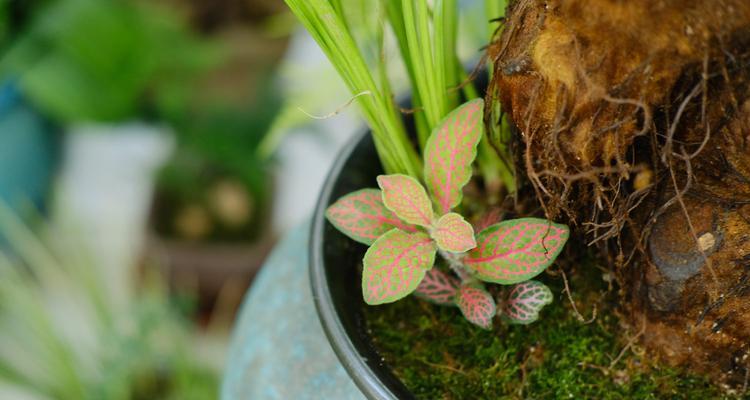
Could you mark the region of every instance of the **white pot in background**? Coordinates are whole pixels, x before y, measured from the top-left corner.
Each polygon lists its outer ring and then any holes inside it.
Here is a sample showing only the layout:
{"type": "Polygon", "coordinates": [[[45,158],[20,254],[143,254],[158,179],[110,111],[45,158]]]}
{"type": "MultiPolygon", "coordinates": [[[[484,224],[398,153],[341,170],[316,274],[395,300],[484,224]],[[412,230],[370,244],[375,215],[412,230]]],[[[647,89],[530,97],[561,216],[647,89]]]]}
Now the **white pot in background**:
{"type": "Polygon", "coordinates": [[[69,129],[65,139],[63,167],[59,179],[53,209],[53,220],[58,232],[76,235],[75,242],[80,244],[90,261],[103,275],[113,302],[124,305],[131,295],[134,281],[134,267],[138,260],[144,241],[146,226],[154,189],[155,175],[171,153],[174,145],[174,136],[169,128],[137,122],[118,124],[91,124],[75,126],[69,129]]]}

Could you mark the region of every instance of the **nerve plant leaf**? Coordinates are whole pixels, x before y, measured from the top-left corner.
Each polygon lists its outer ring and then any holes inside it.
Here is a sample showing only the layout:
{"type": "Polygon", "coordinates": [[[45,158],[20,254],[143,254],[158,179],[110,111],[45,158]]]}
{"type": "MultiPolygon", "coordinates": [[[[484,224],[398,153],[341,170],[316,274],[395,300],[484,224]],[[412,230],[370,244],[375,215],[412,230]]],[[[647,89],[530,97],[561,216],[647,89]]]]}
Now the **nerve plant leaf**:
{"type": "Polygon", "coordinates": [[[429,269],[434,265],[436,250],[434,241],[424,232],[408,233],[394,229],[377,239],[373,245],[365,253],[362,285],[363,295],[366,303],[372,305],[393,302],[406,296],[416,289],[429,269]]]}
{"type": "Polygon", "coordinates": [[[486,281],[508,285],[524,281],[533,278],[549,266],[558,256],[569,236],[569,230],[567,226],[536,218],[520,218],[522,219],[509,220],[493,225],[480,232],[477,236],[477,247],[470,251],[464,259],[464,264],[472,270],[477,278],[486,281]]]}
{"type": "Polygon", "coordinates": [[[379,237],[395,227],[407,232],[416,232],[416,228],[405,223],[383,205],[381,190],[375,189],[363,189],[351,193],[340,198],[326,210],[326,218],[340,231],[355,241],[370,245],[379,237]]]}
{"type": "Polygon", "coordinates": [[[531,280],[514,285],[504,306],[502,313],[502,317],[507,321],[514,324],[529,324],[537,320],[539,315],[539,311],[546,305],[552,302],[553,296],[549,288],[541,282],[531,280]]]}
{"type": "Polygon", "coordinates": [[[414,292],[416,296],[440,305],[454,305],[454,298],[460,284],[459,280],[443,272],[436,268],[431,268],[425,275],[422,281],[414,292]]]}
{"type": "Polygon", "coordinates": [[[456,213],[449,213],[442,216],[436,223],[432,233],[432,237],[436,242],[439,248],[446,251],[457,253],[462,253],[476,247],[476,243],[472,226],[460,215],[456,213]]]}
{"type": "Polygon", "coordinates": [[[433,131],[426,143],[424,153],[424,175],[427,187],[434,196],[440,214],[446,214],[453,208],[460,204],[462,196],[462,189],[470,180],[472,173],[471,165],[477,154],[477,146],[483,134],[482,113],[484,103],[482,99],[475,99],[464,104],[449,113],[433,131]]]}
{"type": "Polygon", "coordinates": [[[419,182],[410,176],[399,174],[381,175],[377,177],[377,182],[383,192],[383,201],[386,207],[392,211],[400,218],[409,223],[427,227],[432,224],[433,214],[432,206],[425,190],[419,182]]]}
{"type": "Polygon", "coordinates": [[[496,313],[496,306],[493,297],[480,285],[467,284],[460,287],[456,297],[456,303],[466,319],[476,325],[488,330],[492,328],[492,319],[496,313]]]}

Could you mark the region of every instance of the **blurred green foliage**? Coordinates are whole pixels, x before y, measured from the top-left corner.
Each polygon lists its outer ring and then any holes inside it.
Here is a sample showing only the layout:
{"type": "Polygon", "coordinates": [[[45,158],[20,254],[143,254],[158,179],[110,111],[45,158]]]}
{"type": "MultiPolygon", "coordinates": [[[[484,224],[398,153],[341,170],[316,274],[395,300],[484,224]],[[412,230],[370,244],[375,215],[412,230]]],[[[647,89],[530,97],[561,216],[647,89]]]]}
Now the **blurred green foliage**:
{"type": "MultiPolygon", "coordinates": [[[[36,11],[26,29],[22,30],[8,47],[0,62],[0,77],[16,77],[25,95],[43,111],[60,121],[119,121],[160,112],[164,109],[173,109],[188,96],[191,80],[200,72],[214,63],[218,55],[214,48],[191,33],[174,12],[150,2],[110,0],[53,0],[36,11]]],[[[3,13],[7,14],[9,8],[5,7],[3,13]]]]}
{"type": "Polygon", "coordinates": [[[173,124],[180,133],[180,141],[177,153],[164,169],[159,181],[159,198],[157,202],[157,231],[168,236],[186,236],[186,232],[181,232],[179,224],[180,214],[188,207],[197,207],[204,212],[209,219],[210,226],[196,238],[218,240],[249,240],[257,237],[266,226],[271,199],[269,168],[270,161],[258,155],[256,150],[268,131],[282,105],[282,100],[272,79],[266,79],[266,83],[254,94],[255,100],[239,105],[221,105],[183,114],[173,120],[173,124]],[[246,197],[247,214],[237,210],[222,211],[221,200],[215,200],[225,194],[226,183],[237,183],[246,197]]]}
{"type": "MultiPolygon", "coordinates": [[[[211,227],[204,238],[249,240],[255,237],[263,227],[259,222],[260,216],[266,216],[270,201],[267,157],[258,156],[258,146],[279,110],[281,101],[274,84],[275,60],[248,60],[233,42],[235,36],[199,30],[201,11],[209,15],[224,3],[200,2],[156,2],[148,0],[0,0],[0,81],[12,79],[26,99],[55,122],[66,124],[88,122],[116,123],[128,120],[154,120],[171,127],[176,132],[177,150],[158,181],[155,218],[157,231],[168,236],[179,236],[181,214],[188,208],[202,212],[211,227]],[[238,79],[234,93],[217,96],[211,84],[224,85],[231,79],[238,79]],[[247,85],[243,78],[258,75],[267,83],[259,88],[247,85]],[[247,75],[231,75],[236,70],[245,70],[247,75]],[[220,76],[221,71],[229,71],[228,77],[220,76]]],[[[263,14],[254,20],[226,22],[228,31],[233,23],[243,24],[238,31],[253,31],[263,25],[263,14]]],[[[245,35],[243,40],[254,40],[248,47],[279,46],[279,40],[262,43],[263,35],[245,35]]]]}
{"type": "Polygon", "coordinates": [[[207,359],[199,357],[195,347],[200,342],[167,292],[163,282],[152,276],[146,278],[137,293],[124,302],[113,300],[100,267],[90,263],[87,251],[76,239],[76,232],[44,225],[34,231],[18,219],[4,204],[0,203],[0,229],[8,238],[9,248],[0,248],[0,398],[47,399],[108,399],[119,400],[142,399],[214,399],[218,390],[218,372],[207,359]]]}

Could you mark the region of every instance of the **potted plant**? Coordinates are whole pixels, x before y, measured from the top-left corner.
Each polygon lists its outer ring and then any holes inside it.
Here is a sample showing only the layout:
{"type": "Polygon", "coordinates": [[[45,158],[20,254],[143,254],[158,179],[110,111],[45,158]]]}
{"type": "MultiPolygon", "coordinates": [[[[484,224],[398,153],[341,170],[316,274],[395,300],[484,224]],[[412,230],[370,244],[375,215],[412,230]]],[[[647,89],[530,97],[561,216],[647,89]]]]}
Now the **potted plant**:
{"type": "MultiPolygon", "coordinates": [[[[632,331],[622,340],[617,319],[611,316],[596,318],[596,308],[581,306],[581,301],[598,304],[605,313],[618,313],[612,273],[591,281],[589,272],[601,263],[580,249],[583,242],[572,242],[578,253],[571,252],[559,262],[567,266],[542,275],[561,253],[570,233],[567,226],[547,219],[545,215],[563,217],[537,196],[547,194],[537,174],[523,181],[510,164],[513,159],[532,172],[536,161],[510,152],[509,145],[534,143],[520,131],[511,134],[509,121],[501,116],[497,90],[499,82],[516,91],[527,89],[511,78],[532,62],[522,57],[489,67],[492,79],[483,101],[465,76],[456,56],[456,2],[386,1],[379,14],[392,30],[412,86],[412,102],[405,117],[398,112],[381,56],[372,72],[346,26],[345,9],[340,1],[286,1],[328,56],[360,106],[372,136],[360,136],[344,150],[323,189],[314,218],[310,246],[312,287],[321,322],[335,351],[358,386],[369,398],[405,398],[418,397],[495,398],[504,396],[617,398],[626,397],[693,395],[717,396],[718,390],[704,379],[649,362],[648,358],[630,354],[644,331],[632,331]],[[588,292],[572,294],[564,269],[581,272],[572,278],[576,284],[589,284],[588,292]],[[561,306],[543,307],[565,296],[570,300],[570,313],[561,306]],[[578,308],[594,313],[591,319],[584,318],[578,308]],[[413,296],[448,307],[430,306],[413,296]],[[551,317],[531,325],[539,315],[551,317]]],[[[527,114],[514,114],[514,121],[530,116],[528,92],[510,100],[500,94],[507,105],[516,100],[527,114]]],[[[504,15],[499,2],[488,2],[488,20],[504,15]]],[[[489,53],[493,61],[506,49],[504,37],[489,53]]],[[[564,180],[554,169],[544,172],[553,179],[564,180]]],[[[383,54],[383,29],[379,31],[379,54],[383,54]]],[[[529,10],[515,3],[517,13],[529,10]]]]}

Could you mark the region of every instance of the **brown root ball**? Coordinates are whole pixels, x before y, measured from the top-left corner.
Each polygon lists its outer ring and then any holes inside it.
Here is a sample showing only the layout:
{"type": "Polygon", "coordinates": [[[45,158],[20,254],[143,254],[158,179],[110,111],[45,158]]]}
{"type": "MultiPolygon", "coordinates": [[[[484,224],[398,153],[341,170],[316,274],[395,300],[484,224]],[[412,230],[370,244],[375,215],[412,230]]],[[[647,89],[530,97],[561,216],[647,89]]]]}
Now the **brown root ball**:
{"type": "Polygon", "coordinates": [[[652,354],[671,364],[687,366],[734,383],[746,376],[750,362],[745,355],[750,351],[750,0],[518,0],[509,4],[504,30],[489,51],[495,66],[489,101],[499,97],[504,110],[517,129],[520,148],[517,161],[549,218],[568,220],[593,244],[598,244],[609,256],[623,291],[623,305],[652,354]]]}

